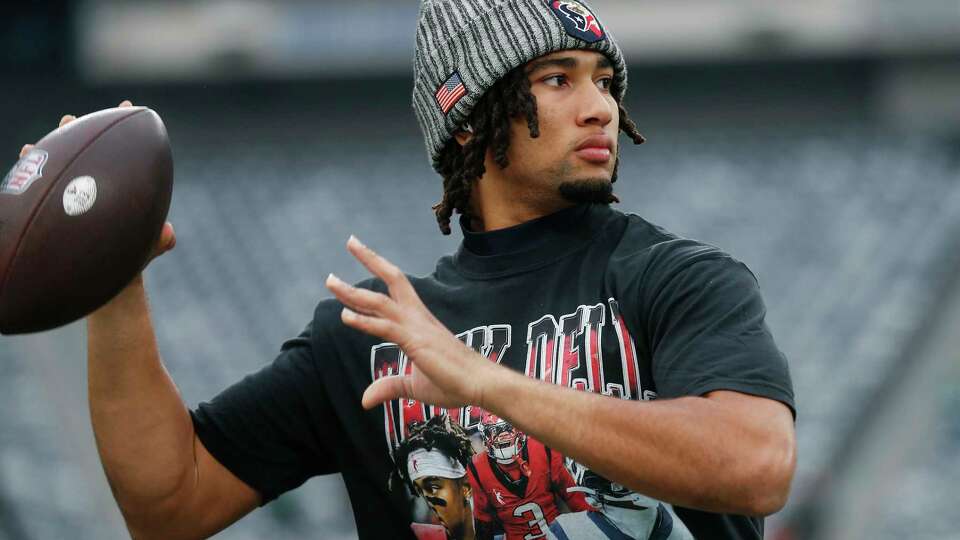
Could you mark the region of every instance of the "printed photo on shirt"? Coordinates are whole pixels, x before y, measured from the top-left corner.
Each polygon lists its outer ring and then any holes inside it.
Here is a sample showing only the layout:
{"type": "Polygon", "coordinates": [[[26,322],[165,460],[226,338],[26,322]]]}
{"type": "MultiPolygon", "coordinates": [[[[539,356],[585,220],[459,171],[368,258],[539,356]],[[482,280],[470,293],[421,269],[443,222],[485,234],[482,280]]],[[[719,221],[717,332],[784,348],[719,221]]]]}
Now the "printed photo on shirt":
{"type": "MultiPolygon", "coordinates": [[[[410,489],[414,532],[417,538],[537,539],[542,538],[576,539],[613,538],[682,540],[693,537],[671,506],[645,496],[609,480],[517,429],[507,420],[473,405],[448,410],[406,398],[384,403],[384,436],[389,441],[397,473],[410,489]]],[[[509,324],[486,324],[458,334],[459,338],[490,360],[551,383],[621,399],[655,400],[648,368],[639,364],[633,337],[624,323],[618,302],[611,297],[604,302],[578,304],[565,313],[541,315],[525,326],[526,343],[514,357],[513,327],[509,324]]],[[[413,364],[394,343],[381,343],[371,348],[371,369],[374,379],[397,374],[409,374],[413,364]]]]}
{"type": "Polygon", "coordinates": [[[478,537],[474,522],[474,502],[471,482],[467,478],[467,468],[474,453],[472,444],[462,428],[445,415],[441,415],[424,422],[418,422],[410,427],[409,436],[396,448],[397,472],[412,493],[425,503],[432,515],[433,521],[429,523],[414,523],[411,527],[418,539],[440,539],[473,540],[478,537]]]}
{"type": "Polygon", "coordinates": [[[479,431],[484,449],[474,456],[468,473],[475,496],[475,518],[481,529],[504,535],[505,540],[548,537],[550,524],[563,512],[584,512],[594,510],[587,502],[584,494],[570,490],[576,486],[573,478],[564,465],[564,457],[518,430],[507,421],[489,412],[483,412],[479,431]]]}
{"type": "Polygon", "coordinates": [[[571,539],[614,538],[679,540],[693,538],[684,525],[664,504],[634,492],[604,478],[519,431],[506,420],[484,410],[479,430],[471,436],[447,415],[438,415],[425,422],[416,422],[410,427],[408,437],[396,448],[397,472],[421,508],[411,529],[419,540],[471,539],[521,540],[542,538],[571,539]]]}

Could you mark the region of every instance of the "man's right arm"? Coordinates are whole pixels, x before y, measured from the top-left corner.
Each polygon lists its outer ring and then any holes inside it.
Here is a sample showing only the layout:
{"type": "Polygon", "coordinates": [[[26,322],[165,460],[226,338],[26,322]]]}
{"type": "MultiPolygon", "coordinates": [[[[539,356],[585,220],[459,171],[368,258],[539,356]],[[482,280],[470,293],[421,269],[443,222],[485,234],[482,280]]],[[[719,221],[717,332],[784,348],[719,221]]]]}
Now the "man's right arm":
{"type": "MultiPolygon", "coordinates": [[[[260,503],[260,495],[214,459],[197,437],[188,411],[161,361],[152,325],[142,278],[138,277],[110,302],[88,317],[88,378],[90,411],[97,447],[110,485],[132,536],[136,538],[205,538],[224,528],[252,510],[260,503]]],[[[162,238],[160,252],[172,247],[173,229],[167,225],[162,238]]]]}
{"type": "MultiPolygon", "coordinates": [[[[151,322],[142,276],[138,275],[119,295],[87,317],[88,337],[88,400],[97,447],[110,486],[132,536],[136,538],[200,538],[210,536],[248,513],[260,503],[260,495],[214,459],[196,436],[189,414],[173,382],[162,364],[151,322]]],[[[172,225],[166,223],[151,259],[173,248],[176,242],[172,225]]],[[[59,127],[76,120],[74,115],[63,115],[59,127]]],[[[21,158],[34,145],[26,144],[20,151],[21,158]]],[[[133,106],[128,100],[119,107],[133,106]]]]}

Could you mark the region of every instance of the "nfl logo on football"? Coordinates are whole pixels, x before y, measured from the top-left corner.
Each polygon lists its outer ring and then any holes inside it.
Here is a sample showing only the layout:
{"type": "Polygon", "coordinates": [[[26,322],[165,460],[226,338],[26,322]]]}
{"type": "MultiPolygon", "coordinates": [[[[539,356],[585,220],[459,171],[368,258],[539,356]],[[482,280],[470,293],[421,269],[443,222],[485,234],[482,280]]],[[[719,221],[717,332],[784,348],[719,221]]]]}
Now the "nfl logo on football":
{"type": "Polygon", "coordinates": [[[0,184],[0,193],[19,195],[23,193],[29,188],[31,184],[42,176],[42,169],[47,160],[48,156],[46,151],[39,149],[33,148],[15,164],[0,184]]]}

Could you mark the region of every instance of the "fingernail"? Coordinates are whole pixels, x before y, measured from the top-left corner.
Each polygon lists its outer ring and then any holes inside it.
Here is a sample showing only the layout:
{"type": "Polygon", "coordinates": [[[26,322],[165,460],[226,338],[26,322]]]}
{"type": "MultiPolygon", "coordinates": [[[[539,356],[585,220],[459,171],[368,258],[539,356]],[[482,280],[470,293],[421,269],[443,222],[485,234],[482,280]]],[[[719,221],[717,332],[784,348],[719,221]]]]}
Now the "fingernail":
{"type": "Polygon", "coordinates": [[[338,284],[342,283],[342,280],[341,280],[336,276],[332,273],[330,273],[327,279],[327,283],[338,284]]]}
{"type": "Polygon", "coordinates": [[[348,243],[355,243],[353,244],[359,247],[366,247],[355,235],[351,235],[348,240],[348,243]]]}
{"type": "Polygon", "coordinates": [[[344,307],[342,313],[342,317],[346,320],[356,320],[357,318],[357,313],[346,307],[344,307]]]}

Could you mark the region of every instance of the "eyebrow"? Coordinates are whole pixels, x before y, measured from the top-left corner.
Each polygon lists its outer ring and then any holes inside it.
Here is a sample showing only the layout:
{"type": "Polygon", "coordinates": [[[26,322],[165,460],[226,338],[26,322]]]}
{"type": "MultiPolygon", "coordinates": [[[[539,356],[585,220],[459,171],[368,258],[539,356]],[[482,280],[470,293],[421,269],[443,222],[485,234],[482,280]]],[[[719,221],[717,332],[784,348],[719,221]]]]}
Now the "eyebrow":
{"type": "MultiPolygon", "coordinates": [[[[560,57],[558,58],[552,58],[536,61],[531,64],[527,71],[528,75],[548,67],[560,67],[568,69],[572,69],[577,67],[579,62],[575,57],[560,57]]],[[[597,61],[597,68],[613,68],[612,64],[609,58],[602,54],[597,61]]]]}
{"type": "Polygon", "coordinates": [[[570,57],[561,57],[559,58],[552,58],[533,62],[527,71],[528,74],[532,74],[547,67],[559,67],[571,69],[577,67],[578,63],[577,59],[570,57]]]}

